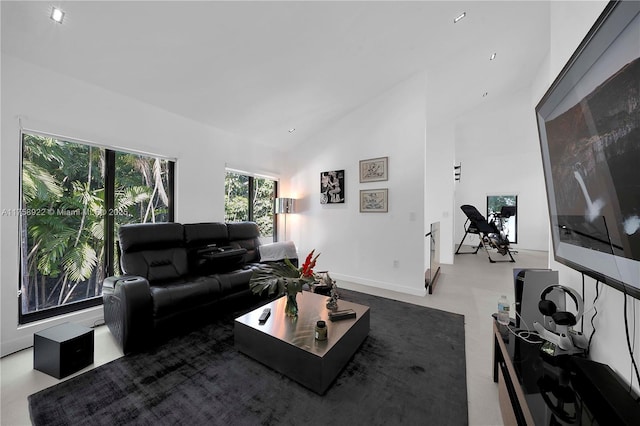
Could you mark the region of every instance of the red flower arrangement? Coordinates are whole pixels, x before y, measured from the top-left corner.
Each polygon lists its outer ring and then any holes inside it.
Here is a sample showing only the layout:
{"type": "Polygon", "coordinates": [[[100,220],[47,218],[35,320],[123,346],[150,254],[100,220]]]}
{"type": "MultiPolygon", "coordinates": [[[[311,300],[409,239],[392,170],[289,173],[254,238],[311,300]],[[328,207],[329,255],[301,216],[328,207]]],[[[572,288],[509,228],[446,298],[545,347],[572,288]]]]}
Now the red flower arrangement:
{"type": "Polygon", "coordinates": [[[310,278],[314,277],[313,269],[316,265],[316,261],[320,253],[313,257],[315,250],[314,248],[307,256],[304,263],[299,269],[301,276],[306,278],[310,278]]]}
{"type": "Polygon", "coordinates": [[[287,294],[294,295],[298,292],[302,292],[302,288],[305,283],[310,283],[318,279],[313,271],[320,253],[315,254],[315,248],[306,257],[304,262],[300,267],[296,267],[289,259],[285,258],[283,263],[275,263],[265,268],[255,271],[251,279],[250,284],[252,291],[258,295],[267,290],[269,295],[278,294],[287,294]]]}

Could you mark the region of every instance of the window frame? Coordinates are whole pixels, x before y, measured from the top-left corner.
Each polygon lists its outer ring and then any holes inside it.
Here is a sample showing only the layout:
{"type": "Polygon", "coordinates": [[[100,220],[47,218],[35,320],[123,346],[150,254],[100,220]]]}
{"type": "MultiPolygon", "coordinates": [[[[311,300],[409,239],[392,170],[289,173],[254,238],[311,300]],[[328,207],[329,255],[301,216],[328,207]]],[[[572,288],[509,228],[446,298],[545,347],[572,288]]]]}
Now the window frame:
{"type": "MultiPolygon", "coordinates": [[[[121,153],[157,158],[168,161],[169,174],[168,179],[168,222],[174,222],[175,214],[174,195],[175,187],[175,168],[177,160],[165,156],[105,145],[70,137],[58,135],[40,131],[22,128],[20,133],[19,202],[21,211],[24,207],[23,202],[23,181],[22,177],[23,169],[25,134],[55,139],[71,143],[103,149],[105,154],[104,190],[105,194],[104,199],[105,211],[113,211],[115,206],[116,154],[121,153]]],[[[23,274],[22,259],[23,251],[21,246],[24,241],[20,237],[19,242],[19,251],[18,296],[17,300],[18,306],[18,324],[23,325],[97,306],[102,305],[103,301],[102,296],[94,296],[83,300],[24,313],[22,307],[22,290],[23,274]]],[[[105,276],[112,276],[114,272],[115,220],[113,215],[107,215],[104,224],[104,259],[105,276]]],[[[18,229],[21,234],[26,216],[19,215],[18,220],[18,229]]]]}
{"type": "MultiPolygon", "coordinates": [[[[509,194],[490,194],[486,196],[486,207],[487,220],[489,220],[491,215],[490,206],[491,202],[490,198],[497,198],[502,197],[509,198],[513,198],[515,203],[516,210],[518,206],[518,193],[511,193],[509,194]]],[[[517,210],[515,215],[509,218],[509,220],[513,220],[513,228],[515,235],[511,235],[510,232],[508,236],[510,244],[518,244],[518,218],[519,210],[517,210]]]]}
{"type": "MultiPolygon", "coordinates": [[[[225,170],[225,190],[226,188],[226,180],[227,174],[231,173],[244,176],[248,178],[248,197],[247,195],[248,206],[247,211],[248,221],[255,221],[253,205],[254,201],[255,179],[267,179],[274,182],[274,199],[278,198],[279,194],[279,178],[267,175],[249,172],[242,170],[226,167],[225,170]]],[[[278,220],[272,208],[272,213],[273,233],[272,238],[274,243],[278,241],[278,220]]],[[[225,201],[225,222],[226,220],[226,199],[225,201]]]]}

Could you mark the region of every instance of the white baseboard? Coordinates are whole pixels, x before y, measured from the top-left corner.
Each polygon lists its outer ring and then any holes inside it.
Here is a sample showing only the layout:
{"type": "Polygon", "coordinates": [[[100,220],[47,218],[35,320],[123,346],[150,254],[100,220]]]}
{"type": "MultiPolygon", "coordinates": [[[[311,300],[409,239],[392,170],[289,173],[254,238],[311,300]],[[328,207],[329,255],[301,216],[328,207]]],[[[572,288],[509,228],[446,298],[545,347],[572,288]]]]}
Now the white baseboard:
{"type": "Polygon", "coordinates": [[[8,355],[33,346],[34,333],[67,322],[71,322],[88,327],[93,327],[104,323],[103,307],[102,305],[90,308],[26,324],[17,326],[13,338],[5,340],[6,334],[3,337],[0,349],[0,358],[8,355]]]}
{"type": "Polygon", "coordinates": [[[336,273],[330,273],[331,277],[337,280],[341,280],[355,283],[363,285],[397,292],[417,296],[425,296],[427,293],[425,288],[420,289],[379,281],[336,273]]]}

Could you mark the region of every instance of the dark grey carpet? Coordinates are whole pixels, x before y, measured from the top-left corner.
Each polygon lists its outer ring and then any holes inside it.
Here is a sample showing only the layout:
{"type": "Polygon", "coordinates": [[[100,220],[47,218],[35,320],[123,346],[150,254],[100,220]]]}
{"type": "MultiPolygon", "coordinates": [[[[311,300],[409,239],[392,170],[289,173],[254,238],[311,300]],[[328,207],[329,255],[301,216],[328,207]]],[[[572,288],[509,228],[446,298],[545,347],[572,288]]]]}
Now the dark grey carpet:
{"type": "Polygon", "coordinates": [[[206,424],[212,425],[464,425],[468,423],[463,316],[341,289],[342,299],[371,306],[371,328],[369,336],[324,396],[320,396],[234,350],[232,316],[170,341],[148,352],[119,359],[28,397],[32,422],[37,425],[131,424],[142,425],[206,424]]]}

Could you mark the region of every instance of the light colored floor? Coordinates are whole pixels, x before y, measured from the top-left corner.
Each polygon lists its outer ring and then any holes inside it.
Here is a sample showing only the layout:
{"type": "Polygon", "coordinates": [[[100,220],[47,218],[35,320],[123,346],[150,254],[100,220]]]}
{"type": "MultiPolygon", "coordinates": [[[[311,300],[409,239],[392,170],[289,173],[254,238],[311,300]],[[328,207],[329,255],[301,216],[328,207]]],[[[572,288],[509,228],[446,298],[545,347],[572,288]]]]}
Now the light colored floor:
{"type": "MultiPolygon", "coordinates": [[[[490,315],[497,310],[497,299],[504,293],[513,304],[513,268],[538,268],[547,266],[547,252],[523,251],[514,255],[516,263],[505,262],[491,264],[483,252],[455,256],[455,265],[443,265],[433,294],[420,297],[339,281],[338,286],[394,299],[462,314],[465,318],[467,385],[470,425],[502,425],[497,396],[497,387],[492,378],[492,323],[490,315]]],[[[33,369],[33,353],[30,348],[5,357],[0,360],[1,399],[0,408],[0,424],[4,426],[30,425],[27,402],[27,396],[61,381],[33,369]]],[[[105,326],[95,328],[95,356],[93,365],[64,380],[120,357],[121,353],[105,326]]]]}

